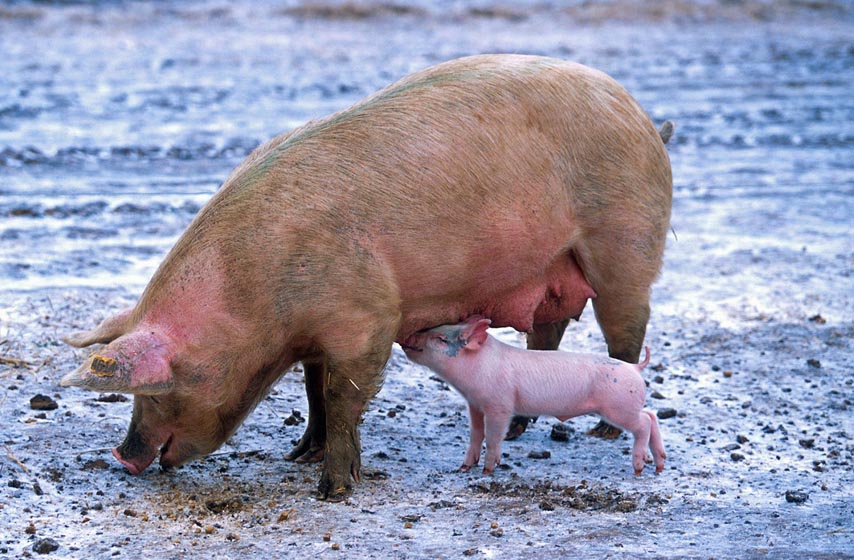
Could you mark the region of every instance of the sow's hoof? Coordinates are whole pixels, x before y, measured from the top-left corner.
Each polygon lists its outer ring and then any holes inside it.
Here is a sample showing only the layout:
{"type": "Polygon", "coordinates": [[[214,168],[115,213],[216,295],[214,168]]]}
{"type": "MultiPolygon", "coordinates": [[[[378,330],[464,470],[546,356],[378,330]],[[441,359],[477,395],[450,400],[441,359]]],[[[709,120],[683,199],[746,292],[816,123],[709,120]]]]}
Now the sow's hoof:
{"type": "Polygon", "coordinates": [[[323,446],[308,446],[304,448],[300,446],[296,446],[289,454],[285,455],[285,460],[289,461],[293,461],[299,464],[314,463],[320,462],[323,460],[325,455],[323,446]]]}
{"type": "Polygon", "coordinates": [[[323,470],[318,487],[318,495],[319,499],[334,502],[339,502],[344,500],[352,493],[353,489],[352,481],[359,482],[360,459],[357,455],[348,460],[330,461],[330,457],[337,457],[339,455],[326,453],[326,464],[323,470]]]}
{"type": "Polygon", "coordinates": [[[601,420],[592,428],[586,432],[588,435],[605,439],[616,439],[623,431],[615,427],[602,420],[601,420]]]}
{"type": "Polygon", "coordinates": [[[505,436],[505,440],[509,441],[517,438],[525,432],[529,423],[536,422],[537,418],[536,417],[514,416],[505,436]]]}
{"type": "Polygon", "coordinates": [[[352,494],[353,488],[349,480],[346,482],[336,482],[325,470],[318,485],[318,499],[333,502],[342,502],[352,494]]]}

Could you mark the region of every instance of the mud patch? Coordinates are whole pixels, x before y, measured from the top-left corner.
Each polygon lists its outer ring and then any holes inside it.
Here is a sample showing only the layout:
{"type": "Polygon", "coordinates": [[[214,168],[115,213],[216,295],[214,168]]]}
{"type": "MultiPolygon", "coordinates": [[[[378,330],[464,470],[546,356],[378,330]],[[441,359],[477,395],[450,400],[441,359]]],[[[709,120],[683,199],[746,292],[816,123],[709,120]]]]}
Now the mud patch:
{"type": "MultiPolygon", "coordinates": [[[[502,498],[508,498],[520,500],[519,509],[526,510],[532,502],[539,504],[540,509],[551,511],[559,508],[583,511],[599,511],[629,513],[637,510],[639,501],[643,498],[638,494],[627,494],[617,489],[598,485],[590,486],[585,479],[578,485],[563,485],[550,481],[538,482],[532,485],[521,483],[507,483],[496,481],[471,484],[470,488],[476,492],[502,498]]],[[[656,505],[667,502],[656,496],[649,499],[656,505]]],[[[506,499],[503,507],[508,508],[506,499]]]]}

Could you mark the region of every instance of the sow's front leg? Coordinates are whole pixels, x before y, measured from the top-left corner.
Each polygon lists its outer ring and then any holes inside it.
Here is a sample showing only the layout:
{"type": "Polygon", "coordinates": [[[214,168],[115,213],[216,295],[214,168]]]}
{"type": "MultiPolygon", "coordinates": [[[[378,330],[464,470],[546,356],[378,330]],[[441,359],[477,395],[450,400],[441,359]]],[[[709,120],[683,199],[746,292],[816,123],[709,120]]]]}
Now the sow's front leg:
{"type": "Polygon", "coordinates": [[[327,371],[323,384],[326,419],[326,439],[324,453],[324,466],[318,486],[319,498],[340,502],[352,492],[352,481],[359,481],[361,447],[358,425],[369,400],[375,396],[381,386],[383,369],[390,355],[397,324],[386,317],[353,321],[352,326],[360,331],[343,329],[335,332],[334,339],[321,344],[326,350],[327,371]],[[366,327],[372,327],[366,335],[366,327]]]}
{"type": "MultiPolygon", "coordinates": [[[[534,326],[533,332],[528,335],[527,340],[527,348],[530,350],[557,350],[562,339],[564,332],[571,319],[566,319],[558,321],[534,326]]],[[[524,433],[529,423],[536,420],[536,417],[533,418],[525,416],[513,416],[505,438],[507,440],[512,440],[524,433]]]]}

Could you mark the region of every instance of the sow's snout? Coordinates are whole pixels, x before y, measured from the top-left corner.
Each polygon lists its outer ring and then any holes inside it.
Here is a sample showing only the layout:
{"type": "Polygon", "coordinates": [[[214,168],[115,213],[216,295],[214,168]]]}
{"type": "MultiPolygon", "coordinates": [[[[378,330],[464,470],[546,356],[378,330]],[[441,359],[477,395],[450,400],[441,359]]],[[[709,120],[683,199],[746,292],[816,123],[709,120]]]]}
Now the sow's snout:
{"type": "Polygon", "coordinates": [[[154,417],[153,402],[149,397],[135,396],[132,418],[124,441],[117,447],[112,450],[113,456],[133,475],[139,474],[151,464],[157,455],[160,447],[167,448],[171,435],[162,427],[163,423],[154,417]]]}

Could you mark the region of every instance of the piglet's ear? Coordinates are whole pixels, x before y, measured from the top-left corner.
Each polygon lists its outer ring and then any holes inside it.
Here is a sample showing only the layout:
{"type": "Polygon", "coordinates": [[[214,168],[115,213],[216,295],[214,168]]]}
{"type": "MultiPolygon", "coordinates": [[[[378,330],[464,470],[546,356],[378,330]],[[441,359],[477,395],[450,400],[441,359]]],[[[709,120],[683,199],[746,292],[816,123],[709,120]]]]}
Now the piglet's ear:
{"type": "Polygon", "coordinates": [[[462,339],[466,341],[464,348],[467,350],[478,350],[486,341],[488,336],[487,329],[491,323],[491,319],[479,318],[469,322],[462,334],[462,339]]]}
{"type": "Polygon", "coordinates": [[[145,395],[155,395],[170,392],[174,382],[170,363],[175,353],[174,343],[166,337],[148,329],[143,329],[141,325],[137,330],[118,338],[100,351],[88,358],[80,368],[64,377],[60,383],[61,387],[75,386],[98,392],[112,392],[145,395]]]}

